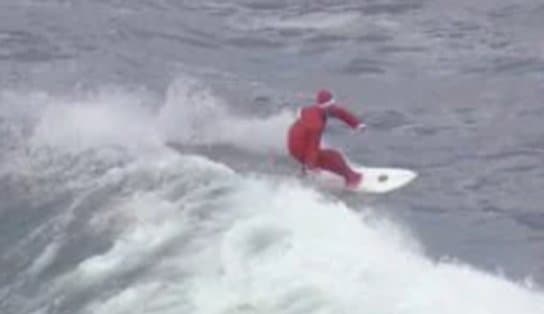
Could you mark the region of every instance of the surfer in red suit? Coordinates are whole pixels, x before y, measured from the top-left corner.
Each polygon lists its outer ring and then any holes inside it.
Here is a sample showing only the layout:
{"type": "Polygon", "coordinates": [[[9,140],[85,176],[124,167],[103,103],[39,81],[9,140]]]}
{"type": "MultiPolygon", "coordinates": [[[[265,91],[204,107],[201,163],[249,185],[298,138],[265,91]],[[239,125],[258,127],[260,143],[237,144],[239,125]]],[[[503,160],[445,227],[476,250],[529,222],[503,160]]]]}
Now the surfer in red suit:
{"type": "Polygon", "coordinates": [[[324,149],[320,147],[321,138],[326,126],[326,122],[329,117],[338,119],[342,121],[352,128],[358,130],[364,129],[365,125],[352,113],[336,104],[330,91],[326,90],[320,90],[317,94],[315,104],[309,106],[303,107],[300,111],[298,119],[293,123],[288,132],[288,149],[291,156],[301,163],[303,174],[308,170],[326,170],[337,174],[343,177],[348,188],[356,188],[362,181],[362,174],[357,172],[350,168],[342,154],[336,150],[330,149],[324,149]]]}

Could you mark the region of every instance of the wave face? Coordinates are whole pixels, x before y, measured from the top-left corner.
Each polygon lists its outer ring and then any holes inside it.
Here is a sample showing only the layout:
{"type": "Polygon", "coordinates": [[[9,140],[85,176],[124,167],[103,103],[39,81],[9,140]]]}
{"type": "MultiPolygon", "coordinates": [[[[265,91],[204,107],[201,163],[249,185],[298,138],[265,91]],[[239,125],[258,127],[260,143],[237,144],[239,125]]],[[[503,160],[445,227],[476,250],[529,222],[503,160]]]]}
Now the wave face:
{"type": "MultiPolygon", "coordinates": [[[[5,110],[3,132],[16,146],[8,152],[11,163],[4,163],[2,170],[3,194],[3,240],[1,305],[4,313],[336,313],[372,312],[377,313],[434,313],[439,310],[455,313],[541,313],[544,303],[542,295],[528,286],[513,283],[456,261],[434,261],[425,255],[419,244],[403,226],[375,214],[373,208],[353,208],[304,184],[297,179],[258,174],[243,174],[203,156],[181,152],[164,145],[165,114],[169,107],[155,114],[135,104],[133,95],[120,93],[100,93],[76,101],[45,95],[19,95],[5,94],[2,102],[14,111],[5,110]]],[[[269,118],[245,120],[246,125],[269,122],[269,118]]],[[[230,137],[211,140],[235,141],[230,137]]],[[[228,116],[224,111],[214,111],[219,115],[228,116]]]]}

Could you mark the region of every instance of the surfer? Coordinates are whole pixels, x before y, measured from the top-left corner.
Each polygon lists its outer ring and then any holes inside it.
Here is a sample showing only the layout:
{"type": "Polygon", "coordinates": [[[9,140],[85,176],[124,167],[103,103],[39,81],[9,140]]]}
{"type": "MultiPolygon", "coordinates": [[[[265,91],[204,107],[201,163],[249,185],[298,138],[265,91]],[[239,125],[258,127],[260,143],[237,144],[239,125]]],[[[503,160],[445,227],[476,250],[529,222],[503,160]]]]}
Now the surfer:
{"type": "Polygon", "coordinates": [[[354,114],[336,104],[331,92],[325,89],[318,91],[315,104],[301,108],[298,118],[291,126],[288,132],[288,149],[291,156],[297,160],[302,166],[302,172],[304,176],[308,170],[313,171],[326,170],[337,174],[343,177],[348,188],[356,188],[361,182],[363,178],[362,174],[355,171],[349,166],[341,153],[336,150],[330,149],[324,149],[320,147],[321,138],[326,126],[328,117],[332,117],[337,118],[356,130],[363,130],[365,126],[354,114]]]}

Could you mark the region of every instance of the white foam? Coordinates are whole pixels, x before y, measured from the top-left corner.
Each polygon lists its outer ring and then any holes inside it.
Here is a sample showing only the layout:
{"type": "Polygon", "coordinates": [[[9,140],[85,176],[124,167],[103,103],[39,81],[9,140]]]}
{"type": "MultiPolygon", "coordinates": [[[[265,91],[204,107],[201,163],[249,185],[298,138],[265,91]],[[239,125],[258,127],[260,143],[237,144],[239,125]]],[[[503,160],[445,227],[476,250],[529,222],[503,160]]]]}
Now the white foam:
{"type": "Polygon", "coordinates": [[[362,20],[360,13],[347,11],[341,12],[331,12],[317,11],[303,14],[292,14],[280,16],[276,14],[272,15],[266,14],[256,14],[254,11],[250,14],[241,16],[236,20],[231,21],[232,26],[237,29],[254,31],[267,29],[288,30],[309,30],[323,32],[343,32],[362,20]]]}
{"type": "MultiPolygon", "coordinates": [[[[341,203],[324,199],[319,193],[308,190],[293,182],[285,182],[280,185],[260,180],[247,179],[238,186],[235,192],[217,200],[222,204],[221,214],[229,218],[192,221],[193,229],[201,233],[189,235],[189,239],[198,239],[190,249],[179,251],[156,261],[152,272],[126,289],[122,289],[105,300],[91,304],[88,308],[89,313],[311,313],[498,313],[541,313],[544,309],[544,297],[541,293],[511,282],[497,276],[478,271],[468,266],[449,262],[435,262],[428,259],[408,233],[392,223],[369,215],[364,219],[341,203]]],[[[140,221],[136,228],[148,228],[168,220],[181,227],[183,219],[173,215],[140,221]]],[[[149,243],[136,241],[132,244],[141,247],[153,247],[154,240],[149,243]]],[[[123,256],[126,252],[112,250],[107,254],[123,256]]],[[[163,238],[160,230],[155,229],[157,239],[163,238]]]]}
{"type": "Polygon", "coordinates": [[[252,152],[260,153],[285,154],[285,138],[287,129],[294,117],[294,112],[284,111],[266,118],[245,117],[236,115],[229,111],[227,104],[221,99],[217,97],[208,89],[202,86],[195,80],[180,78],[170,86],[167,95],[167,100],[159,115],[159,124],[163,133],[167,140],[185,144],[197,145],[226,144],[252,152]]]}
{"type": "MultiPolygon", "coordinates": [[[[123,168],[110,172],[98,180],[97,185],[106,185],[122,181],[126,196],[104,206],[108,208],[100,208],[90,221],[89,226],[101,233],[109,230],[117,233],[112,246],[107,251],[88,258],[71,271],[59,277],[46,295],[47,299],[55,295],[69,295],[82,293],[109,280],[155,263],[156,256],[176,239],[190,231],[192,227],[191,222],[186,216],[190,213],[190,209],[198,205],[202,200],[197,197],[218,182],[231,177],[234,173],[231,169],[198,156],[182,156],[178,154],[164,154],[162,158],[152,159],[148,157],[135,161],[123,168]]],[[[124,291],[123,298],[130,295],[130,291],[124,291]]]]}
{"type": "Polygon", "coordinates": [[[210,145],[215,144],[225,144],[255,153],[272,154],[285,154],[285,139],[287,128],[294,118],[295,113],[287,110],[265,118],[235,115],[228,108],[227,104],[193,79],[180,78],[171,85],[167,92],[166,101],[158,113],[154,112],[144,103],[147,97],[137,93],[107,90],[70,97],[57,97],[41,93],[30,95],[7,93],[0,95],[2,114],[9,120],[29,120],[28,125],[15,131],[33,130],[30,139],[24,139],[22,134],[14,134],[14,141],[27,141],[27,143],[18,143],[21,147],[27,144],[37,147],[50,147],[63,150],[80,152],[90,149],[109,147],[121,147],[126,150],[134,151],[138,154],[164,148],[164,141],[172,141],[184,144],[210,145]]]}
{"type": "Polygon", "coordinates": [[[132,147],[146,145],[158,145],[159,141],[158,135],[154,130],[152,115],[142,104],[138,95],[132,95],[128,93],[100,93],[88,96],[81,99],[55,99],[44,105],[45,108],[38,124],[35,129],[33,141],[34,145],[44,145],[74,149],[85,149],[113,145],[119,145],[127,147],[132,147]]]}
{"type": "Polygon", "coordinates": [[[41,254],[35,259],[29,269],[30,274],[36,275],[40,273],[54,262],[57,256],[60,247],[58,242],[53,242],[46,246],[43,250],[41,254]]]}
{"type": "Polygon", "coordinates": [[[356,12],[329,13],[325,12],[314,12],[295,16],[285,17],[278,19],[272,19],[266,20],[264,25],[280,29],[311,29],[320,30],[335,29],[347,27],[357,21],[361,18],[360,14],[356,12]]]}

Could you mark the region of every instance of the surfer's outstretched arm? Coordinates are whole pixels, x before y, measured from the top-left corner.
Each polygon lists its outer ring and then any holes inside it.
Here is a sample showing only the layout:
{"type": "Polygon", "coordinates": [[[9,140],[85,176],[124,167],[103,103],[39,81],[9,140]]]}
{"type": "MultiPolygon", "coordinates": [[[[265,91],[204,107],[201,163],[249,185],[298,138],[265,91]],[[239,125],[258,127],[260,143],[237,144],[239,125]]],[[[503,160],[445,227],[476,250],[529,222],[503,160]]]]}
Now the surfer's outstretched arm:
{"type": "Polygon", "coordinates": [[[329,114],[334,117],[342,121],[348,125],[352,128],[355,129],[364,127],[364,125],[360,119],[358,118],[352,113],[346,109],[343,108],[337,105],[331,105],[331,106],[327,108],[329,114]]]}

